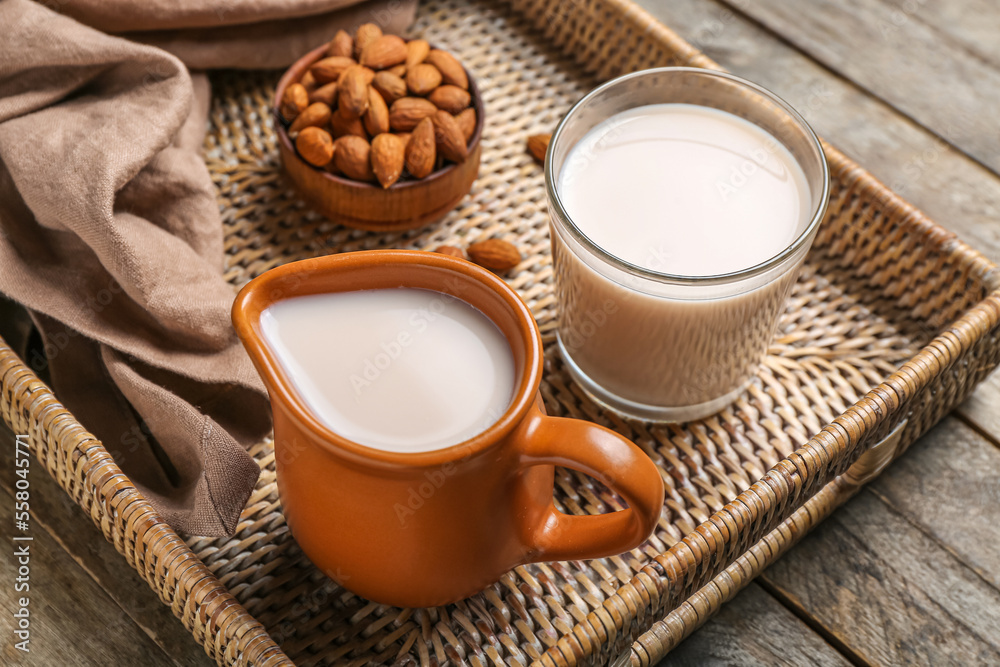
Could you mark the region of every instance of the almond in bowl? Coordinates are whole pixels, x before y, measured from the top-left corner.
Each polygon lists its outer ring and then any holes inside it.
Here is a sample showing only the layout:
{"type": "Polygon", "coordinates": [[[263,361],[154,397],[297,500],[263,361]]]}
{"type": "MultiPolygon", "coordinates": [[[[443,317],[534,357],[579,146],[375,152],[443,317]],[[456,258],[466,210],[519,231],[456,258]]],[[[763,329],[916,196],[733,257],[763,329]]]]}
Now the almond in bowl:
{"type": "Polygon", "coordinates": [[[346,226],[378,231],[403,230],[423,226],[446,215],[466,195],[479,172],[484,107],[476,83],[456,57],[419,39],[409,40],[383,33],[375,24],[364,24],[352,35],[340,30],[330,42],[305,55],[286,72],[277,86],[273,111],[284,169],[296,190],[321,213],[346,226]]]}

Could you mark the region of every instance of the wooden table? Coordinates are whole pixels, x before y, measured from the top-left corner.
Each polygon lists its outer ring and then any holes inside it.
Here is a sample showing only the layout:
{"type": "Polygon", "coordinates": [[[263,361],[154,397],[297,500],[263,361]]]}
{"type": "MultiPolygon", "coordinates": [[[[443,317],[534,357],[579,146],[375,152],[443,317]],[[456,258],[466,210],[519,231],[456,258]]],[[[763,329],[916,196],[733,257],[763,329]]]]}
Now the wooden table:
{"type": "MultiPolygon", "coordinates": [[[[1000,376],[995,375],[965,405],[917,443],[879,479],[831,517],[662,662],[662,667],[689,665],[969,665],[1000,664],[1000,376]]],[[[827,138],[945,226],[1000,264],[1000,7],[989,0],[932,3],[925,0],[640,0],[653,14],[731,71],[763,84],[790,102],[827,138]]],[[[9,626],[15,596],[6,574],[0,594],[1,663],[35,665],[209,665],[203,650],[37,463],[33,473],[32,652],[27,659],[11,649],[9,626]]],[[[0,525],[10,526],[13,484],[10,434],[0,435],[0,525]]],[[[11,549],[0,550],[4,573],[13,572],[11,549]]]]}
{"type": "MultiPolygon", "coordinates": [[[[1000,378],[996,373],[965,405],[918,442],[877,480],[831,517],[663,661],[662,667],[688,665],[998,665],[1000,659],[1000,378]]],[[[839,147],[899,193],[998,263],[1000,259],[1000,4],[986,0],[931,2],[924,0],[639,0],[649,11],[726,68],[766,86],[798,109],[822,136],[839,147]]]]}

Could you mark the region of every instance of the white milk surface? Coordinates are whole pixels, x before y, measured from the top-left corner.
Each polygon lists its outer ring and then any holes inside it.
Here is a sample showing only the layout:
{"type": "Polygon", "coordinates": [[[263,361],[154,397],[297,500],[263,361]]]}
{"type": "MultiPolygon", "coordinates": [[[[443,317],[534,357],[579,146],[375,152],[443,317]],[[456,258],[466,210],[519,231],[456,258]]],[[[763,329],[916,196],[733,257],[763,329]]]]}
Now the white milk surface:
{"type": "Polygon", "coordinates": [[[809,193],[804,173],[788,149],[760,127],[725,111],[687,104],[656,104],[623,111],[595,126],[570,152],[558,178],[558,191],[566,211],[580,230],[599,246],[626,262],[663,273],[690,276],[718,275],[752,267],[778,254],[798,236],[808,221],[809,193]]]}
{"type": "Polygon", "coordinates": [[[277,302],[265,310],[261,319],[263,334],[307,407],[334,432],[359,444],[388,451],[408,453],[431,451],[457,444],[488,428],[506,411],[514,392],[514,362],[508,342],[493,322],[472,306],[437,292],[420,289],[402,288],[357,291],[297,297],[277,302]]]}

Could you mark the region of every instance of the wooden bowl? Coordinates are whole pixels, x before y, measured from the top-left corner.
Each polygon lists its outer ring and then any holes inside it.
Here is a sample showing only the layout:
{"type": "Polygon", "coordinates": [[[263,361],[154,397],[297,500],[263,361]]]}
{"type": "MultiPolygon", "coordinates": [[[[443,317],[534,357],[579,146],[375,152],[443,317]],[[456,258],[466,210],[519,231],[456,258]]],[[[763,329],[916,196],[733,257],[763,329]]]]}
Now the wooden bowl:
{"type": "Polygon", "coordinates": [[[299,157],[280,117],[278,106],[287,86],[300,80],[309,67],[323,56],[327,48],[325,44],[301,58],[292,65],[278,83],[272,114],[279,139],[279,150],[285,171],[297,192],[321,213],[334,221],[351,227],[375,231],[400,231],[420,227],[441,218],[456,206],[469,191],[478,174],[481,152],[481,137],[484,120],[483,102],[475,80],[469,74],[469,90],[477,119],[473,135],[469,143],[467,160],[459,164],[450,163],[422,179],[401,180],[387,188],[334,175],[311,165],[299,157]]]}

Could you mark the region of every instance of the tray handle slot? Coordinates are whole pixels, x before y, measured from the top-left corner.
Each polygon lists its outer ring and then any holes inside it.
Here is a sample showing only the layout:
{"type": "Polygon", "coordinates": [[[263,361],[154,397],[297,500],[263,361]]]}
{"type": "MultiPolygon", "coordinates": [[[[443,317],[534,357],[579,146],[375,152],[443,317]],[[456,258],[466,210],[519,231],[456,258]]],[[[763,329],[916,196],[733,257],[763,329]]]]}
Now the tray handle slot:
{"type": "Polygon", "coordinates": [[[902,434],[908,422],[908,417],[903,419],[881,440],[873,445],[852,464],[843,474],[844,480],[853,486],[862,486],[874,479],[894,460],[898,452],[902,434]]]}

